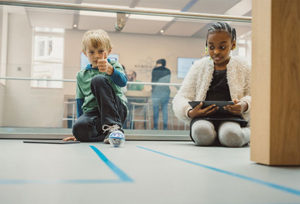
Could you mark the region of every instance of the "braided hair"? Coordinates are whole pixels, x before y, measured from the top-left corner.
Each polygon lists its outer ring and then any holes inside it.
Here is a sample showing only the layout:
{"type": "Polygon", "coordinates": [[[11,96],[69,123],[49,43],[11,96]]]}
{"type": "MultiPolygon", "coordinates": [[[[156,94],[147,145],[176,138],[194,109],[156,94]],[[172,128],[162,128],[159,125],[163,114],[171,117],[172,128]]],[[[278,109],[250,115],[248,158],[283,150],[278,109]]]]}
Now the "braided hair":
{"type": "MultiPolygon", "coordinates": [[[[224,22],[218,22],[214,23],[210,26],[208,30],[207,36],[206,40],[208,37],[208,35],[215,32],[225,31],[226,32],[231,36],[231,40],[232,42],[236,40],[236,32],[235,28],[232,28],[228,23],[224,22]]],[[[207,40],[206,41],[206,47],[207,45],[207,40]]]]}

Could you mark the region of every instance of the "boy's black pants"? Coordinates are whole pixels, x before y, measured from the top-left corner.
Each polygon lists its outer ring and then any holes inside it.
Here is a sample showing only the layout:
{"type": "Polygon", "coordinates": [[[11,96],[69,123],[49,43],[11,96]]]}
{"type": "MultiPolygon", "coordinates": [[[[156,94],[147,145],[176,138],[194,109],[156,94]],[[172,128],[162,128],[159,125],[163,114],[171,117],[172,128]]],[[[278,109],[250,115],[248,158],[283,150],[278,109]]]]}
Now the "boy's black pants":
{"type": "Polygon", "coordinates": [[[73,126],[73,130],[72,131],[77,140],[85,142],[103,141],[106,135],[103,131],[102,128],[103,125],[113,125],[118,124],[121,128],[126,118],[127,113],[127,109],[120,99],[115,93],[107,78],[102,75],[97,75],[92,79],[91,84],[91,90],[96,99],[98,107],[93,110],[89,112],[85,113],[79,117],[73,126]]]}

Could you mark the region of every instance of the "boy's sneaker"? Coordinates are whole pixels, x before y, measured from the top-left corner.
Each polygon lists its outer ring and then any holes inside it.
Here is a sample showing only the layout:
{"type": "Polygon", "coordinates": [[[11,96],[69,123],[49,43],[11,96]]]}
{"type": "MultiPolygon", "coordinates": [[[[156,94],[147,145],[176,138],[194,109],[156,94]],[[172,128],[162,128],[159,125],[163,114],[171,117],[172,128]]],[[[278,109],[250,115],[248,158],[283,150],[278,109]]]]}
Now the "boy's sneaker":
{"type": "Polygon", "coordinates": [[[103,141],[105,144],[109,144],[109,141],[108,136],[110,135],[107,135],[103,141]]]}
{"type": "Polygon", "coordinates": [[[113,125],[111,126],[107,125],[103,125],[102,128],[103,132],[107,134],[104,140],[105,145],[110,143],[113,147],[116,147],[123,146],[125,142],[125,136],[123,132],[119,126],[117,125],[113,125]]]}

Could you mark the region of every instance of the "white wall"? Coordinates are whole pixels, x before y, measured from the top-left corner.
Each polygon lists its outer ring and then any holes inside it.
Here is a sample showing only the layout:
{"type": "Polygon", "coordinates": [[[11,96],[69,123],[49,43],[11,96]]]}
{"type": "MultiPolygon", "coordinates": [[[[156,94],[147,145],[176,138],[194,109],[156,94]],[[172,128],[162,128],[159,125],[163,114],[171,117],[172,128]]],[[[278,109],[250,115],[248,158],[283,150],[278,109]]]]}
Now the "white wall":
{"type": "MultiPolygon", "coordinates": [[[[2,126],[3,122],[3,118],[4,112],[3,113],[4,102],[4,98],[5,88],[1,83],[1,79],[0,81],[0,126],[2,126]]],[[[2,35],[3,37],[3,27],[2,29],[3,21],[2,23],[3,19],[3,7],[0,7],[0,46],[1,44],[0,49],[0,72],[1,72],[2,62],[3,64],[2,59],[2,57],[1,57],[3,53],[1,48],[3,44],[2,35]]],[[[1,74],[0,75],[1,77],[1,74]]]]}
{"type": "Polygon", "coordinates": [[[172,73],[171,78],[171,82],[181,82],[177,78],[177,57],[201,57],[204,52],[204,41],[199,39],[191,38],[168,37],[164,36],[136,35],[123,35],[116,33],[110,34],[112,41],[114,45],[112,52],[120,54],[120,59],[121,63],[125,65],[127,70],[135,70],[139,74],[139,78],[143,81],[151,81],[151,72],[154,66],[157,59],[164,58],[167,60],[167,67],[170,68],[172,73]]]}
{"type": "MultiPolygon", "coordinates": [[[[177,78],[176,74],[177,70],[177,57],[201,57],[204,52],[204,40],[199,39],[159,36],[139,35],[116,33],[109,33],[113,44],[113,48],[112,53],[120,54],[120,62],[126,66],[127,71],[132,70],[137,71],[139,79],[143,81],[151,81],[151,71],[155,63],[158,58],[166,58],[168,66],[172,72],[172,82],[181,82],[177,78]]],[[[31,88],[29,81],[8,81],[6,91],[4,117],[3,125],[8,126],[31,127],[62,127],[62,121],[64,109],[63,101],[64,95],[75,95],[75,83],[64,83],[64,89],[53,89],[31,88]]],[[[9,14],[8,43],[7,76],[22,77],[30,77],[31,67],[32,39],[32,30],[27,20],[26,15],[16,14],[13,15],[9,14]]],[[[65,35],[64,68],[64,78],[69,79],[75,79],[76,74],[80,68],[81,38],[84,32],[82,31],[66,30],[65,35]]]]}
{"type": "Polygon", "coordinates": [[[4,99],[5,91],[4,86],[0,84],[0,127],[3,126],[3,122],[4,108],[4,99]]]}
{"type": "MultiPolygon", "coordinates": [[[[6,76],[6,72],[7,54],[7,39],[8,21],[8,13],[7,8],[8,7],[4,6],[0,8],[0,42],[1,40],[0,47],[0,75],[1,77],[5,77],[6,76]]],[[[0,83],[5,84],[5,80],[0,80],[0,83]]]]}
{"type": "MultiPolygon", "coordinates": [[[[35,127],[62,127],[63,98],[63,89],[48,89],[30,88],[30,81],[7,81],[6,90],[4,117],[5,119],[3,125],[8,126],[35,127]]],[[[32,37],[32,31],[26,16],[22,14],[9,14],[8,39],[8,47],[7,70],[7,76],[22,77],[30,77],[31,69],[32,37]]]]}

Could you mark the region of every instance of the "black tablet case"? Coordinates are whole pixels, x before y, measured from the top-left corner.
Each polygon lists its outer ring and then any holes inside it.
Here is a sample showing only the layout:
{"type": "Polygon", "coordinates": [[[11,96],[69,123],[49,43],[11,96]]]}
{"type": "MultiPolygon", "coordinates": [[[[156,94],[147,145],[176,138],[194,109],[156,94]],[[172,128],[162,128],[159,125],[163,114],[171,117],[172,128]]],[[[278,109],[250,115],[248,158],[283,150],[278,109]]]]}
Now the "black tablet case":
{"type": "Polygon", "coordinates": [[[227,105],[231,105],[235,104],[231,101],[190,101],[189,103],[193,109],[195,107],[202,102],[203,102],[203,104],[202,108],[205,108],[213,104],[214,104],[219,107],[219,110],[217,112],[221,114],[225,114],[230,115],[230,113],[222,108],[227,105]]]}
{"type": "MultiPolygon", "coordinates": [[[[219,110],[211,116],[204,117],[202,118],[211,121],[230,121],[237,122],[243,127],[247,126],[248,122],[241,117],[242,116],[237,116],[232,114],[228,111],[224,110],[223,107],[227,105],[231,105],[235,104],[231,101],[203,101],[202,100],[203,104],[202,108],[204,108],[213,104],[214,104],[219,107],[219,110]]],[[[189,103],[191,106],[193,108],[199,104],[200,104],[201,101],[190,101],[189,103]]]]}
{"type": "Polygon", "coordinates": [[[33,143],[48,144],[69,144],[80,143],[80,141],[71,141],[55,140],[25,140],[22,142],[27,143],[33,143]]]}

